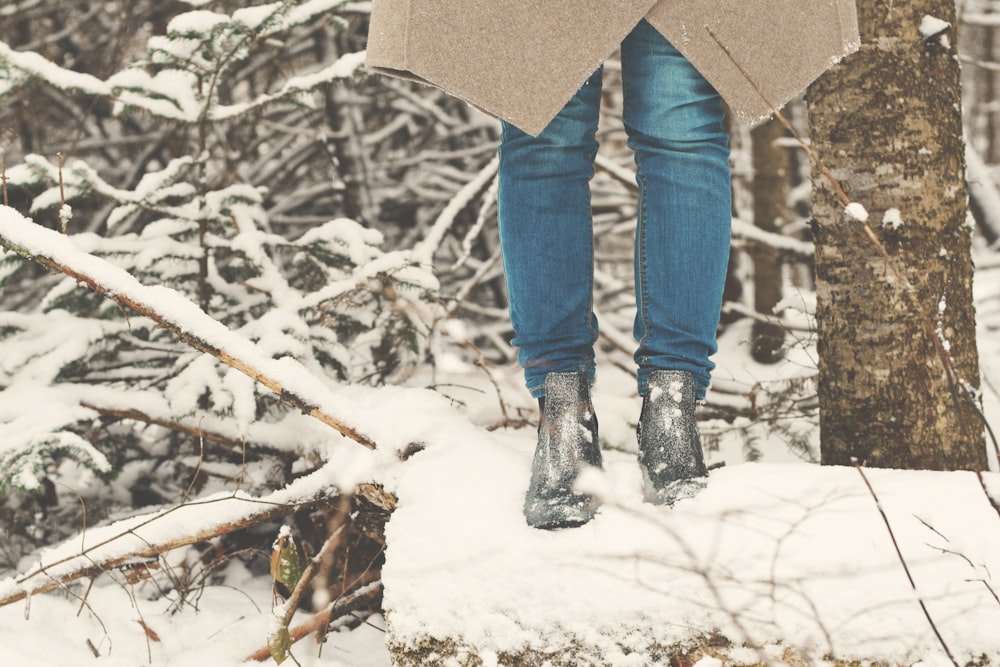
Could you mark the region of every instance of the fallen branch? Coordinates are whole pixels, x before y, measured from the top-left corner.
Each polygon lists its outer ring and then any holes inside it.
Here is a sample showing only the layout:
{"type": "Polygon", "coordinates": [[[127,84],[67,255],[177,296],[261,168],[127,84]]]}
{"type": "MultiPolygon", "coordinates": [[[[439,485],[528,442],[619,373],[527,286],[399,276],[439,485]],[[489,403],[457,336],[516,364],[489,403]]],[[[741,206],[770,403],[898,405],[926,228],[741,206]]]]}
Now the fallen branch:
{"type": "Polygon", "coordinates": [[[103,416],[115,419],[135,421],[151,425],[159,426],[169,430],[197,437],[205,441],[223,445],[232,449],[238,449],[245,445],[244,441],[232,438],[222,434],[203,429],[199,426],[187,424],[180,421],[171,420],[154,417],[136,409],[104,407],[84,400],[80,406],[93,410],[103,416]]]}
{"type": "Polygon", "coordinates": [[[331,397],[317,392],[315,382],[304,386],[295,381],[294,373],[310,375],[298,362],[289,358],[275,360],[261,353],[252,342],[221,324],[180,294],[167,288],[144,286],[125,271],[76,247],[71,239],[37,224],[7,206],[0,209],[0,245],[48,268],[68,276],[123,307],[128,307],[175,334],[182,342],[217,359],[270,389],[285,401],[358,443],[374,450],[375,442],[320,406],[330,402],[331,397]],[[169,314],[164,307],[165,303],[170,304],[169,314]]]}
{"type": "MultiPolygon", "coordinates": [[[[286,516],[300,510],[330,505],[338,496],[337,490],[330,487],[328,472],[318,471],[295,481],[285,488],[263,497],[254,497],[244,494],[225,494],[185,503],[157,512],[130,518],[102,528],[89,530],[64,542],[46,553],[46,558],[27,573],[0,582],[0,606],[8,605],[35,594],[54,590],[80,578],[92,577],[154,558],[169,551],[231,533],[270,519],[286,516]],[[206,522],[206,506],[211,506],[211,520],[206,522]],[[161,527],[154,526],[160,522],[167,524],[161,527]]],[[[391,510],[395,500],[378,487],[368,484],[359,486],[355,492],[382,508],[391,510]]]]}

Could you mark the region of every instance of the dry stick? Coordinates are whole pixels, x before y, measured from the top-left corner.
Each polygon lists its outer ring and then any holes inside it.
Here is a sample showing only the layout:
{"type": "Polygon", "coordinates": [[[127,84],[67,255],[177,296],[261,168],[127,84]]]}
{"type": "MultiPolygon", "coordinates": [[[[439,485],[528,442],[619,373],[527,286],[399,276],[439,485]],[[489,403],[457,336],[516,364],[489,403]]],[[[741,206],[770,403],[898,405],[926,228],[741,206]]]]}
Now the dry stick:
{"type": "Polygon", "coordinates": [[[335,526],[315,557],[310,560],[309,564],[302,573],[299,580],[284,606],[284,613],[281,620],[283,628],[288,628],[294,615],[298,608],[301,597],[316,575],[320,566],[339,546],[343,539],[353,500],[351,494],[341,495],[335,514],[335,519],[330,524],[335,526]]]}
{"type": "Polygon", "coordinates": [[[181,503],[186,503],[190,497],[200,475],[204,461],[205,453],[205,441],[199,426],[199,455],[197,465],[187,488],[182,498],[181,503]]]}
{"type": "Polygon", "coordinates": [[[115,293],[92,277],[60,263],[54,259],[43,255],[27,253],[17,246],[0,237],[0,244],[7,245],[19,253],[51,269],[64,274],[85,285],[96,293],[110,299],[121,307],[126,306],[149,318],[178,337],[184,343],[200,351],[207,353],[265,386],[296,408],[333,428],[345,436],[370,449],[375,449],[376,445],[371,439],[319,408],[311,405],[302,397],[285,390],[280,383],[244,361],[184,330],[177,324],[165,318],[151,307],[123,295],[115,293]]]}
{"type": "MultiPolygon", "coordinates": [[[[972,562],[970,558],[963,553],[954,550],[936,546],[928,543],[927,546],[945,554],[956,556],[964,560],[969,567],[975,570],[977,566],[972,562]]],[[[976,581],[980,581],[998,604],[1000,606],[1000,596],[990,583],[981,577],[976,581]]],[[[916,516],[917,520],[927,528],[946,541],[950,543],[950,539],[921,517],[916,516]]],[[[980,566],[989,573],[985,565],[980,566]]]]}
{"type": "MultiPolygon", "coordinates": [[[[161,418],[151,416],[137,409],[119,408],[113,408],[102,406],[86,401],[81,401],[80,406],[94,411],[103,416],[136,421],[165,428],[169,430],[179,432],[198,437],[206,441],[221,444],[235,449],[245,445],[245,441],[237,440],[222,434],[202,430],[200,426],[194,426],[161,418]]],[[[264,447],[264,445],[256,444],[256,448],[264,447]]]]}
{"type": "MultiPolygon", "coordinates": [[[[911,307],[918,314],[926,334],[933,344],[948,378],[953,401],[958,408],[962,395],[967,399],[988,433],[998,459],[1000,459],[1000,444],[982,409],[977,403],[975,394],[967,384],[962,381],[953,357],[945,347],[927,311],[917,298],[915,288],[903,269],[899,267],[884,245],[867,224],[861,223],[860,227],[882,257],[888,267],[902,284],[904,293],[911,307]]],[[[710,27],[706,25],[708,33],[772,112],[775,117],[803,148],[813,164],[830,184],[845,210],[852,202],[838,181],[827,168],[816,153],[764,93],[710,27]]],[[[991,497],[978,465],[976,471],[980,483],[991,505],[1000,515],[1000,504],[991,497]]],[[[961,411],[957,411],[963,432],[967,432],[968,426],[961,418],[961,411]]]]}
{"type": "MultiPolygon", "coordinates": [[[[687,567],[663,560],[648,559],[652,562],[696,575],[703,580],[710,593],[716,608],[728,616],[732,624],[743,639],[743,645],[757,654],[758,661],[754,664],[771,665],[763,645],[754,641],[752,634],[743,621],[739,610],[727,606],[724,594],[710,570],[710,565],[700,565],[700,559],[688,542],[684,541],[678,533],[675,526],[671,525],[670,519],[664,520],[664,515],[654,515],[647,510],[643,510],[614,502],[616,508],[625,512],[632,517],[651,524],[673,539],[691,565],[687,567]]],[[[646,589],[671,596],[673,592],[667,592],[655,587],[651,584],[642,584],[646,589]]],[[[644,557],[640,552],[628,557],[638,561],[644,557]]],[[[673,658],[669,664],[676,664],[673,658]]],[[[612,505],[606,502],[605,506],[612,505]]]]}
{"type": "MultiPolygon", "coordinates": [[[[322,611],[315,614],[303,623],[290,630],[289,634],[292,645],[303,638],[326,627],[334,620],[368,605],[373,605],[382,590],[382,585],[379,580],[360,588],[347,595],[340,598],[332,603],[322,611]]],[[[265,647],[260,649],[248,657],[247,661],[263,662],[272,657],[269,648],[265,647]]]]}
{"type": "Polygon", "coordinates": [[[907,563],[902,553],[890,522],[876,492],[859,464],[855,463],[855,468],[861,476],[871,495],[882,518],[891,539],[900,563],[915,594],[918,602],[925,616],[942,648],[955,667],[959,667],[958,663],[931,616],[913,578],[907,563]]]}

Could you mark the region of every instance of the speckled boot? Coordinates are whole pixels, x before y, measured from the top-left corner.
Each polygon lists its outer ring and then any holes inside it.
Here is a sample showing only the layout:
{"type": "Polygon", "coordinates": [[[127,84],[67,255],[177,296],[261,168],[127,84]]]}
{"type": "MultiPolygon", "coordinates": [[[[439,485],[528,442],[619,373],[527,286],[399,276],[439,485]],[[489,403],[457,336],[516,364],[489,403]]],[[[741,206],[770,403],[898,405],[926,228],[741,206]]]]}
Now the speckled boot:
{"type": "Polygon", "coordinates": [[[695,413],[696,403],[693,375],[687,371],[657,370],[651,372],[648,381],[648,391],[644,399],[638,426],[639,462],[643,478],[643,492],[647,502],[670,505],[682,499],[694,496],[707,484],[707,472],[695,413]]]}
{"type": "Polygon", "coordinates": [[[550,373],[545,378],[545,396],[539,400],[541,418],[538,430],[538,440],[533,462],[531,479],[524,503],[524,515],[529,526],[549,530],[582,525],[592,519],[598,505],[591,497],[573,492],[573,486],[582,468],[586,466],[602,467],[602,455],[599,447],[597,419],[591,402],[587,375],[582,372],[550,373]]]}

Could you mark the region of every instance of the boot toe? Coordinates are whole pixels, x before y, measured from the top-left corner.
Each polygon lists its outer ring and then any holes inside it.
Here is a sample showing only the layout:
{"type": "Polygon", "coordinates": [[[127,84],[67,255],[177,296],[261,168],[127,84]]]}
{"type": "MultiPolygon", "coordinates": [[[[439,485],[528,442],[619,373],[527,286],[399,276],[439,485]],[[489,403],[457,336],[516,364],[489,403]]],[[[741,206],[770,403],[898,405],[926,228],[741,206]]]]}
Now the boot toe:
{"type": "Polygon", "coordinates": [[[663,505],[669,507],[680,501],[694,497],[707,487],[707,477],[684,478],[662,483],[655,483],[643,468],[643,493],[645,501],[652,504],[663,505]]]}
{"type": "Polygon", "coordinates": [[[564,528],[577,527],[590,521],[595,516],[597,508],[591,498],[570,492],[566,492],[543,498],[534,498],[525,503],[524,514],[527,523],[530,527],[538,529],[553,530],[564,528]]]}

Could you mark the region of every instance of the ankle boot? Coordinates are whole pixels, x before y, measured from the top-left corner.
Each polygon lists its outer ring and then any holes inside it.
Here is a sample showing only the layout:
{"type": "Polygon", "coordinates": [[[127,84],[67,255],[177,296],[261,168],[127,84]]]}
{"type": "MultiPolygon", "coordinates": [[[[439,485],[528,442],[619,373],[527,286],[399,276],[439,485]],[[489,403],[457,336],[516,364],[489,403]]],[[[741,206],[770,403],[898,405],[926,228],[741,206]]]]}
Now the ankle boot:
{"type": "Polygon", "coordinates": [[[583,466],[602,467],[602,458],[599,446],[597,420],[591,402],[587,375],[583,372],[564,373],[549,373],[545,380],[545,396],[539,400],[541,417],[538,429],[538,440],[533,462],[531,478],[523,509],[528,526],[543,529],[555,529],[581,525],[592,519],[598,506],[591,497],[576,493],[571,489],[583,466]]]}
{"type": "Polygon", "coordinates": [[[647,393],[644,399],[637,430],[639,450],[638,458],[643,477],[643,491],[647,502],[670,505],[681,499],[693,496],[706,486],[708,473],[705,463],[695,413],[696,401],[693,375],[688,371],[657,370],[650,373],[647,393]]]}

